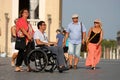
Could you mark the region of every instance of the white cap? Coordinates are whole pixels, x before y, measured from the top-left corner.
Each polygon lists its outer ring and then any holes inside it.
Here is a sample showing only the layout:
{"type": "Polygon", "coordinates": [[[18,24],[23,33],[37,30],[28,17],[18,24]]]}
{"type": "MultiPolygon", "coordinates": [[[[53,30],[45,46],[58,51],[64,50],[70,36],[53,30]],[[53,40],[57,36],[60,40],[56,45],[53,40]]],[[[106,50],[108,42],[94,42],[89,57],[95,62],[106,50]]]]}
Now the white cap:
{"type": "Polygon", "coordinates": [[[97,22],[101,24],[101,23],[100,19],[95,19],[94,22],[97,22]]]}
{"type": "Polygon", "coordinates": [[[74,14],[73,13],[72,18],[79,17],[78,14],[74,14]]]}

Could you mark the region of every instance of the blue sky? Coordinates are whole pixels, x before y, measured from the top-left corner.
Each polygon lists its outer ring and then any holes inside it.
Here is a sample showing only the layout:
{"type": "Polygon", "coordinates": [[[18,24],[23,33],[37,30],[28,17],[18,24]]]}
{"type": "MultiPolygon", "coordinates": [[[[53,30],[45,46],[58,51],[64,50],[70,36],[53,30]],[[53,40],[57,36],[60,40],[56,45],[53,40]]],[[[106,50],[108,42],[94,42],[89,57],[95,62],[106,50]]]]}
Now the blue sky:
{"type": "Polygon", "coordinates": [[[83,22],[87,29],[87,33],[89,29],[92,25],[93,27],[93,21],[97,18],[98,18],[102,21],[102,25],[104,32],[104,38],[107,39],[116,39],[117,35],[117,32],[120,31],[120,0],[63,0],[63,6],[62,17],[63,15],[62,20],[62,24],[64,27],[68,27],[66,26],[72,21],[71,18],[72,14],[76,13],[79,14],[80,18],[79,16],[79,20],[83,22]]]}

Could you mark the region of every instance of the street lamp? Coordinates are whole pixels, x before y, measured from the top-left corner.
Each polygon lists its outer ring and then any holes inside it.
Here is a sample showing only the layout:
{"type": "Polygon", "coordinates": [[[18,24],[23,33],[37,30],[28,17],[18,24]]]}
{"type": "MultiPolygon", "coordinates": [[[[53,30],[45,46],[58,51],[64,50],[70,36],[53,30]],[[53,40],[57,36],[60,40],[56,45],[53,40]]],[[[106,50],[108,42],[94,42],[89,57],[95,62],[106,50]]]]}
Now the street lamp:
{"type": "Polygon", "coordinates": [[[48,40],[50,40],[50,26],[52,22],[51,15],[52,14],[48,14],[47,16],[48,20],[48,40]]]}
{"type": "Polygon", "coordinates": [[[5,41],[5,53],[8,54],[8,24],[9,22],[8,13],[3,14],[5,15],[5,17],[6,23],[5,21],[6,27],[4,28],[6,28],[5,41]]]}

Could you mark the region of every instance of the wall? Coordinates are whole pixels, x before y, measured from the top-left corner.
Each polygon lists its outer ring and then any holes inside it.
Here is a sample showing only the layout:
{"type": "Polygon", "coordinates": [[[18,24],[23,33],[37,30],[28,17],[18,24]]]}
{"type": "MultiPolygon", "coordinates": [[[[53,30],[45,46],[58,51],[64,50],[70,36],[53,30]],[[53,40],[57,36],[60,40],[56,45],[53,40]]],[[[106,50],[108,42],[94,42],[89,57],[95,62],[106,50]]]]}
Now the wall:
{"type": "MultiPolygon", "coordinates": [[[[9,56],[13,55],[11,53],[11,26],[12,26],[15,24],[13,23],[14,19],[18,17],[18,7],[19,9],[18,4],[19,0],[0,0],[0,7],[1,5],[0,10],[0,33],[1,31],[0,39],[0,53],[6,52],[5,51],[5,46],[6,36],[6,32],[8,35],[7,34],[8,40],[7,38],[8,45],[7,43],[8,47],[7,45],[8,49],[8,56],[9,56]],[[9,22],[8,25],[8,33],[6,31],[6,24],[5,13],[8,13],[9,22]]],[[[40,20],[42,20],[42,19],[46,21],[47,26],[48,27],[48,17],[47,15],[49,14],[51,15],[52,23],[50,27],[50,40],[52,41],[56,41],[56,29],[57,29],[61,26],[59,26],[61,22],[61,12],[62,8],[59,7],[61,6],[60,3],[63,0],[39,0],[44,4],[46,5],[43,5],[44,11],[44,12],[39,11],[41,12],[40,15],[44,17],[40,17],[40,20]]],[[[46,29],[47,33],[48,33],[48,29],[47,27],[47,31],[46,29]]]]}
{"type": "Polygon", "coordinates": [[[10,39],[11,35],[9,33],[10,33],[11,21],[11,13],[12,9],[11,11],[12,4],[12,0],[0,0],[0,7],[1,5],[0,10],[0,27],[1,31],[0,42],[0,52],[5,52],[5,47],[6,35],[5,37],[6,33],[6,24],[5,13],[8,13],[9,23],[8,24],[8,34],[7,32],[8,36],[7,35],[8,39],[8,41],[7,39],[8,43],[8,54],[11,52],[9,52],[11,48],[10,43],[10,39]]]}
{"type": "MultiPolygon", "coordinates": [[[[60,1],[62,0],[46,0],[46,6],[49,6],[47,7],[46,8],[45,15],[46,13],[45,18],[47,25],[48,25],[48,16],[46,16],[50,14],[51,16],[52,22],[50,26],[50,39],[51,41],[55,41],[56,39],[56,29],[60,28],[59,24],[60,26],[60,18],[61,20],[60,16],[61,18],[60,13],[60,8],[59,10],[60,6],[60,1]]],[[[48,30],[48,26],[47,27],[47,32],[48,30]]]]}

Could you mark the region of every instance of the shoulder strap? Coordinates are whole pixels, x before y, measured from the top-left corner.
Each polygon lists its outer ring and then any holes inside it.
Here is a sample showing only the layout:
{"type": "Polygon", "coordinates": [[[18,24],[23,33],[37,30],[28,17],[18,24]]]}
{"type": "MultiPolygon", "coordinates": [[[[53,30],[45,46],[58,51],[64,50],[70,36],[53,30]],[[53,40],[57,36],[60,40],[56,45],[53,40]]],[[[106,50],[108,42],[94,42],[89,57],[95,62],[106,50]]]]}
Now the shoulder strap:
{"type": "MultiPolygon", "coordinates": [[[[87,41],[89,42],[98,34],[96,33],[87,41]]],[[[103,29],[101,29],[100,34],[102,30],[103,29]]]]}
{"type": "Polygon", "coordinates": [[[87,41],[89,42],[98,34],[96,33],[87,41]]]}

